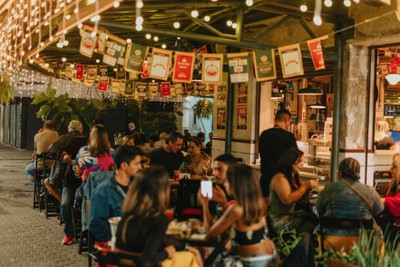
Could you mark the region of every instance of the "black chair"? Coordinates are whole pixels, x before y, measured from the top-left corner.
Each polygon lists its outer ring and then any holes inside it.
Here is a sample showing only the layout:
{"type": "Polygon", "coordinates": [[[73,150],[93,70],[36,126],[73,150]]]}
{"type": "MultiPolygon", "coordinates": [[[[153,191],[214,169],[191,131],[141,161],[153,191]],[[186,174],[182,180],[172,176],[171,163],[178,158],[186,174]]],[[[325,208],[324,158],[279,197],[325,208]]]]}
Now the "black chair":
{"type": "Polygon", "coordinates": [[[96,261],[100,267],[104,267],[108,264],[109,264],[117,266],[126,267],[139,266],[139,262],[141,255],[137,253],[121,251],[120,250],[116,251],[115,251],[100,249],[90,253],[90,257],[96,261]]]}
{"type": "Polygon", "coordinates": [[[201,219],[202,217],[202,209],[200,204],[197,198],[197,194],[200,187],[200,180],[196,179],[182,179],[179,181],[180,185],[178,192],[178,202],[176,205],[175,209],[178,220],[185,220],[190,218],[194,218],[201,219]]]}
{"type": "Polygon", "coordinates": [[[40,211],[45,208],[44,188],[44,181],[50,174],[50,170],[51,169],[46,166],[46,153],[42,153],[40,154],[35,153],[35,167],[34,182],[33,203],[33,209],[38,208],[39,208],[39,212],[40,211]]]}
{"type": "Polygon", "coordinates": [[[380,196],[384,196],[389,183],[392,177],[390,171],[375,171],[374,174],[374,186],[377,192],[380,196]]]}
{"type": "MultiPolygon", "coordinates": [[[[44,203],[44,207],[46,219],[48,219],[48,217],[54,217],[52,216],[60,217],[60,202],[54,197],[50,194],[46,187],[44,187],[44,197],[43,195],[44,203]]],[[[44,178],[42,182],[51,175],[51,169],[48,168],[45,163],[49,160],[55,160],[56,158],[55,156],[47,153],[42,153],[42,156],[44,165],[44,169],[49,169],[45,175],[42,177],[44,178]]]]}

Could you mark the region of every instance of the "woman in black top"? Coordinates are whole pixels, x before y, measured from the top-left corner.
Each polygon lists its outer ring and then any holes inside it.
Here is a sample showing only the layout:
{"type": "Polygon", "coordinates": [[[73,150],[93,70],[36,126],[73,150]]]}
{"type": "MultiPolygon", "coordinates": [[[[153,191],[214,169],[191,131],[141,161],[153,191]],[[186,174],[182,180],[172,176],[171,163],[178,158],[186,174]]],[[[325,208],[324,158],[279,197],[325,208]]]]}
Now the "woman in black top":
{"type": "MultiPolygon", "coordinates": [[[[118,226],[116,246],[119,249],[131,252],[141,253],[141,259],[140,266],[150,267],[151,266],[159,266],[164,260],[174,258],[180,255],[174,251],[185,250],[185,244],[165,235],[168,224],[168,220],[164,213],[169,204],[170,189],[168,181],[168,174],[165,169],[160,166],[155,165],[143,171],[136,176],[128,192],[122,207],[123,216],[118,226]]],[[[203,266],[191,255],[192,264],[184,265],[179,261],[180,266],[203,266]]],[[[186,248],[186,249],[198,255],[198,251],[193,248],[186,248]]]]}

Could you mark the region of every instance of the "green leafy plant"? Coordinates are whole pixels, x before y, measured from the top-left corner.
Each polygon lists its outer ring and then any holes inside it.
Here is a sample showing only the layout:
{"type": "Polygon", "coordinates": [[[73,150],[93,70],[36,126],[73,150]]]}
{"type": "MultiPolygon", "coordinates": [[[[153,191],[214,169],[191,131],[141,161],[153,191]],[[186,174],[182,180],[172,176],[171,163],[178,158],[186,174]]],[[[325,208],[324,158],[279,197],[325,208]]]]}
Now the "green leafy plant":
{"type": "Polygon", "coordinates": [[[282,258],[283,258],[287,257],[296,246],[301,241],[302,237],[298,235],[295,229],[284,229],[279,232],[277,237],[273,238],[273,240],[281,257],[282,258]]]}
{"type": "Polygon", "coordinates": [[[212,116],[213,112],[213,104],[210,100],[206,99],[199,99],[194,105],[192,108],[193,111],[197,118],[202,119],[202,118],[207,119],[208,119],[212,116]]]}
{"type": "Polygon", "coordinates": [[[4,72],[0,72],[0,104],[4,104],[8,105],[14,98],[14,91],[10,83],[10,81],[8,75],[3,71],[4,72]]]}

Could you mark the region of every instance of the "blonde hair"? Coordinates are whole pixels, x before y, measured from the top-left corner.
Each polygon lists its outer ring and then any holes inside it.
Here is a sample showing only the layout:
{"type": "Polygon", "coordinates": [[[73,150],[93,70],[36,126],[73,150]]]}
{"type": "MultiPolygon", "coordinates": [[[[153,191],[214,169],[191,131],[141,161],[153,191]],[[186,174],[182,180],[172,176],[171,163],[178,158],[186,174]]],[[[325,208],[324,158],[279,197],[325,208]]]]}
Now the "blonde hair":
{"type": "Polygon", "coordinates": [[[386,194],[394,193],[394,194],[400,191],[400,153],[398,153],[393,156],[393,166],[397,168],[397,177],[392,177],[392,178],[389,184],[386,194]]]}
{"type": "Polygon", "coordinates": [[[376,123],[375,132],[375,141],[378,142],[382,140],[383,139],[388,136],[389,129],[389,125],[387,121],[382,119],[376,123]]]}
{"type": "Polygon", "coordinates": [[[110,151],[111,145],[109,141],[108,134],[106,129],[103,125],[99,124],[97,124],[92,127],[89,138],[89,150],[91,155],[94,156],[99,156],[103,154],[108,154],[110,151]]]}

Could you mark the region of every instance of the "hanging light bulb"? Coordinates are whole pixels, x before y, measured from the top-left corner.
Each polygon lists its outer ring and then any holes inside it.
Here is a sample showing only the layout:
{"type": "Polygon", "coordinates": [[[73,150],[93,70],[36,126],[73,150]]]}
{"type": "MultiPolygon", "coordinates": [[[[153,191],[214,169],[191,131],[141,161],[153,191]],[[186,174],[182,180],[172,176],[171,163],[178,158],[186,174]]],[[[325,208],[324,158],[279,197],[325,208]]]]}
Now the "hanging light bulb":
{"type": "Polygon", "coordinates": [[[160,40],[159,39],[159,37],[158,36],[154,36],[153,40],[156,41],[160,40]]]}
{"type": "Polygon", "coordinates": [[[34,63],[34,59],[30,58],[29,61],[30,64],[33,64],[34,63]]]}
{"type": "Polygon", "coordinates": [[[137,31],[142,31],[143,30],[143,26],[141,25],[136,25],[136,27],[135,27],[137,31]]]}
{"type": "Polygon", "coordinates": [[[313,19],[314,24],[316,24],[318,26],[322,25],[322,18],[319,16],[314,16],[313,19]]]}
{"type": "Polygon", "coordinates": [[[100,15],[96,15],[94,16],[90,19],[93,23],[94,22],[100,21],[101,18],[100,15]]]}
{"type": "Polygon", "coordinates": [[[142,25],[144,21],[144,18],[142,16],[138,16],[137,18],[136,16],[136,25],[142,25]]]}
{"type": "Polygon", "coordinates": [[[81,29],[83,26],[83,24],[82,23],[78,23],[77,27],[79,28],[77,29],[81,29]]]}
{"type": "Polygon", "coordinates": [[[361,0],[353,0],[354,2],[358,4],[360,1],[361,0]]]}
{"type": "Polygon", "coordinates": [[[211,18],[209,18],[211,17],[207,15],[205,16],[204,17],[204,21],[209,22],[211,18]]]}
{"type": "Polygon", "coordinates": [[[196,10],[192,10],[191,12],[191,16],[195,18],[197,18],[199,16],[199,12],[196,10]]]}
{"type": "Polygon", "coordinates": [[[132,43],[132,41],[129,37],[127,40],[126,38],[126,43],[129,43],[127,44],[132,43]]]}
{"type": "Polygon", "coordinates": [[[44,65],[47,69],[49,67],[49,63],[45,63],[44,65]]]}
{"type": "Polygon", "coordinates": [[[247,6],[252,6],[254,4],[253,0],[246,0],[246,2],[245,2],[247,6]]]}
{"type": "Polygon", "coordinates": [[[38,57],[40,56],[38,52],[35,56],[35,58],[40,58],[38,57]]]}
{"type": "Polygon", "coordinates": [[[308,9],[307,5],[303,4],[300,6],[300,10],[303,12],[306,12],[308,9]]]}
{"type": "Polygon", "coordinates": [[[332,0],[325,0],[324,3],[325,6],[327,7],[331,7],[333,3],[332,4],[332,0]]]}
{"type": "Polygon", "coordinates": [[[89,5],[92,4],[96,2],[96,0],[90,0],[88,1],[89,5]]]}
{"type": "Polygon", "coordinates": [[[175,29],[179,29],[180,27],[180,23],[177,21],[176,20],[173,24],[173,26],[175,29]]]}
{"type": "Polygon", "coordinates": [[[73,68],[76,66],[74,64],[70,64],[70,67],[73,68]]]}
{"type": "Polygon", "coordinates": [[[64,44],[61,42],[59,42],[55,45],[59,48],[63,48],[64,44]]]}
{"type": "Polygon", "coordinates": [[[168,48],[167,47],[166,44],[162,44],[161,48],[162,47],[164,49],[168,48]]]}
{"type": "Polygon", "coordinates": [[[317,0],[315,1],[315,5],[313,21],[315,25],[320,26],[322,23],[321,13],[322,7],[322,0],[317,0]]]}
{"type": "Polygon", "coordinates": [[[232,28],[235,29],[237,28],[237,23],[232,23],[232,28]]]}
{"type": "Polygon", "coordinates": [[[62,62],[66,62],[67,61],[66,57],[63,57],[62,60],[62,62]]]}
{"type": "Polygon", "coordinates": [[[233,23],[232,20],[228,19],[230,20],[226,20],[228,21],[226,22],[227,26],[231,27],[233,23]]]}
{"type": "Polygon", "coordinates": [[[140,9],[143,8],[143,4],[142,0],[137,0],[136,3],[136,7],[140,9]]]}
{"type": "Polygon", "coordinates": [[[96,59],[96,63],[100,63],[100,59],[96,59]]]}
{"type": "Polygon", "coordinates": [[[114,8],[118,8],[120,5],[121,4],[117,1],[114,1],[113,6],[114,8]]]}
{"type": "Polygon", "coordinates": [[[151,39],[151,34],[147,33],[145,36],[146,39],[151,39]]]}
{"type": "Polygon", "coordinates": [[[69,42],[68,40],[64,40],[63,44],[64,46],[68,46],[69,42]]]}
{"type": "Polygon", "coordinates": [[[343,2],[346,7],[350,7],[351,5],[351,1],[349,0],[344,0],[344,2],[343,2]]]}

